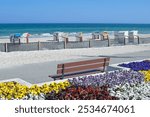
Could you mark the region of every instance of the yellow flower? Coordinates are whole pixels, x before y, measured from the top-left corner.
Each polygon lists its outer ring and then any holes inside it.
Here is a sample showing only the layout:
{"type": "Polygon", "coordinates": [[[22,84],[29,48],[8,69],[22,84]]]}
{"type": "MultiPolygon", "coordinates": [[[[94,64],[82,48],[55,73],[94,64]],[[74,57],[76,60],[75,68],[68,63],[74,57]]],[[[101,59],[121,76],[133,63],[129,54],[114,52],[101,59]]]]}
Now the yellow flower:
{"type": "Polygon", "coordinates": [[[145,80],[144,78],[145,82],[149,82],[150,80],[150,70],[146,71],[142,70],[144,71],[139,71],[144,74],[145,78],[145,80]]]}
{"type": "Polygon", "coordinates": [[[60,83],[53,82],[49,84],[45,84],[41,86],[35,85],[31,86],[30,88],[24,85],[22,85],[16,82],[6,82],[0,83],[0,96],[1,98],[10,100],[11,99],[21,99],[29,94],[35,95],[39,95],[41,93],[45,93],[43,94],[49,93],[53,91],[55,91],[57,93],[63,89],[64,89],[69,86],[70,86],[70,83],[67,81],[63,82],[58,82],[60,83]]]}
{"type": "Polygon", "coordinates": [[[6,97],[8,100],[12,99],[12,96],[11,95],[7,95],[6,97]]]}
{"type": "Polygon", "coordinates": [[[8,99],[12,99],[17,97],[17,95],[21,95],[21,97],[25,96],[27,92],[28,89],[27,86],[25,86],[15,82],[3,82],[5,83],[0,83],[0,97],[2,97],[8,99]]]}
{"type": "Polygon", "coordinates": [[[67,81],[64,82],[64,83],[66,87],[70,86],[71,84],[67,81]]]}

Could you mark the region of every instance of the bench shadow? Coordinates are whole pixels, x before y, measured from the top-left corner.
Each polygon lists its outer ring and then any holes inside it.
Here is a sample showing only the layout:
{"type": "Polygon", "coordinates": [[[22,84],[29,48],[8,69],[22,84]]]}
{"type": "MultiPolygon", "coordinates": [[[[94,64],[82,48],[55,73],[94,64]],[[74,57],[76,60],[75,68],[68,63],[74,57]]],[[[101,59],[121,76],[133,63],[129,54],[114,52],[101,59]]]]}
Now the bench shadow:
{"type": "Polygon", "coordinates": [[[105,55],[105,56],[102,55],[98,56],[93,56],[83,55],[80,57],[90,57],[88,58],[93,57],[105,57],[116,58],[139,58],[148,57],[146,58],[150,57],[150,55],[142,56],[118,56],[120,55],[116,56],[109,56],[105,55]]]}
{"type": "MultiPolygon", "coordinates": [[[[136,58],[133,56],[102,56],[104,55],[98,56],[94,56],[82,55],[82,57],[104,57],[117,58],[136,58]]],[[[142,57],[142,56],[141,55],[141,57],[142,57]]]]}
{"type": "Polygon", "coordinates": [[[111,67],[113,66],[108,66],[107,69],[108,73],[110,71],[121,70],[121,68],[111,67]]]}

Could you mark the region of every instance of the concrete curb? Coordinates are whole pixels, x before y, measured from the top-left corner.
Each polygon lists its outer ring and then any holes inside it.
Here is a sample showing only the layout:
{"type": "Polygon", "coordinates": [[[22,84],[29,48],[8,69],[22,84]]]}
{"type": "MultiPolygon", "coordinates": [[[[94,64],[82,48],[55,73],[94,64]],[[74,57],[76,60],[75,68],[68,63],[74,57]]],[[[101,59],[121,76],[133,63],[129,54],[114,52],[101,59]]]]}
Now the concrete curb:
{"type": "Polygon", "coordinates": [[[1,80],[0,83],[5,82],[12,82],[13,81],[18,83],[22,85],[25,85],[29,87],[33,85],[32,84],[23,80],[19,78],[12,78],[14,79],[1,80]]]}

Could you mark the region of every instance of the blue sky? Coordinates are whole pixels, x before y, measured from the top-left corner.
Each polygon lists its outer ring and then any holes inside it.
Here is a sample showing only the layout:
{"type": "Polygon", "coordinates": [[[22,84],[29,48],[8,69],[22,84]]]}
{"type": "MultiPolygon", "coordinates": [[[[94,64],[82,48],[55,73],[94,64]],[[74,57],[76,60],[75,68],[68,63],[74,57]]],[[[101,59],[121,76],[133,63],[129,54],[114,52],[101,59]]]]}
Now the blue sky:
{"type": "Polygon", "coordinates": [[[150,23],[150,0],[0,0],[0,23],[150,23]]]}

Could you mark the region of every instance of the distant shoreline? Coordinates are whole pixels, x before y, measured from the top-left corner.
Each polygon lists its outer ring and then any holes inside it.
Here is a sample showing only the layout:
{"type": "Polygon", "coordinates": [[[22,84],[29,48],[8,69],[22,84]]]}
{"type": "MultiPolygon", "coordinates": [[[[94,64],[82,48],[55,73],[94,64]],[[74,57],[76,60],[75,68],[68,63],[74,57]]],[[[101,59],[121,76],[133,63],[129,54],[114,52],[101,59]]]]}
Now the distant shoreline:
{"type": "MultiPolygon", "coordinates": [[[[40,42],[38,41],[43,42],[47,42],[54,41],[54,39],[53,34],[48,34],[50,33],[46,34],[48,33],[43,33],[43,37],[41,33],[41,35],[33,35],[30,37],[29,38],[29,42],[40,42]]],[[[0,43],[10,43],[10,37],[8,36],[0,36],[0,43]]],[[[92,32],[90,33],[83,33],[83,41],[87,41],[91,39],[92,39],[92,32]]],[[[76,41],[76,37],[74,33],[72,33],[68,36],[69,40],[70,41],[76,41]]],[[[150,38],[150,33],[148,34],[139,34],[137,35],[141,38],[150,38]]],[[[22,37],[19,39],[21,39],[21,43],[26,43],[26,38],[22,37]]],[[[114,35],[110,34],[109,37],[110,39],[114,39],[114,35]]]]}
{"type": "Polygon", "coordinates": [[[139,33],[146,34],[150,34],[150,24],[137,24],[113,23],[2,23],[4,24],[0,24],[0,36],[10,36],[11,34],[18,33],[23,33],[27,32],[33,35],[39,35],[45,33],[51,33],[51,34],[55,32],[64,32],[73,33],[78,32],[89,33],[97,31],[99,32],[106,31],[125,31],[138,30],[139,33]]]}
{"type": "Polygon", "coordinates": [[[55,22],[57,23],[53,22],[41,23],[42,22],[36,23],[28,22],[30,23],[23,22],[19,23],[15,23],[11,22],[13,23],[0,23],[1,24],[128,24],[131,25],[131,24],[135,25],[133,24],[138,25],[136,24],[143,25],[150,25],[150,23],[92,23],[88,22],[78,23],[77,22],[67,23],[63,22],[65,23],[61,22],[57,22],[59,23],[55,22]]]}

